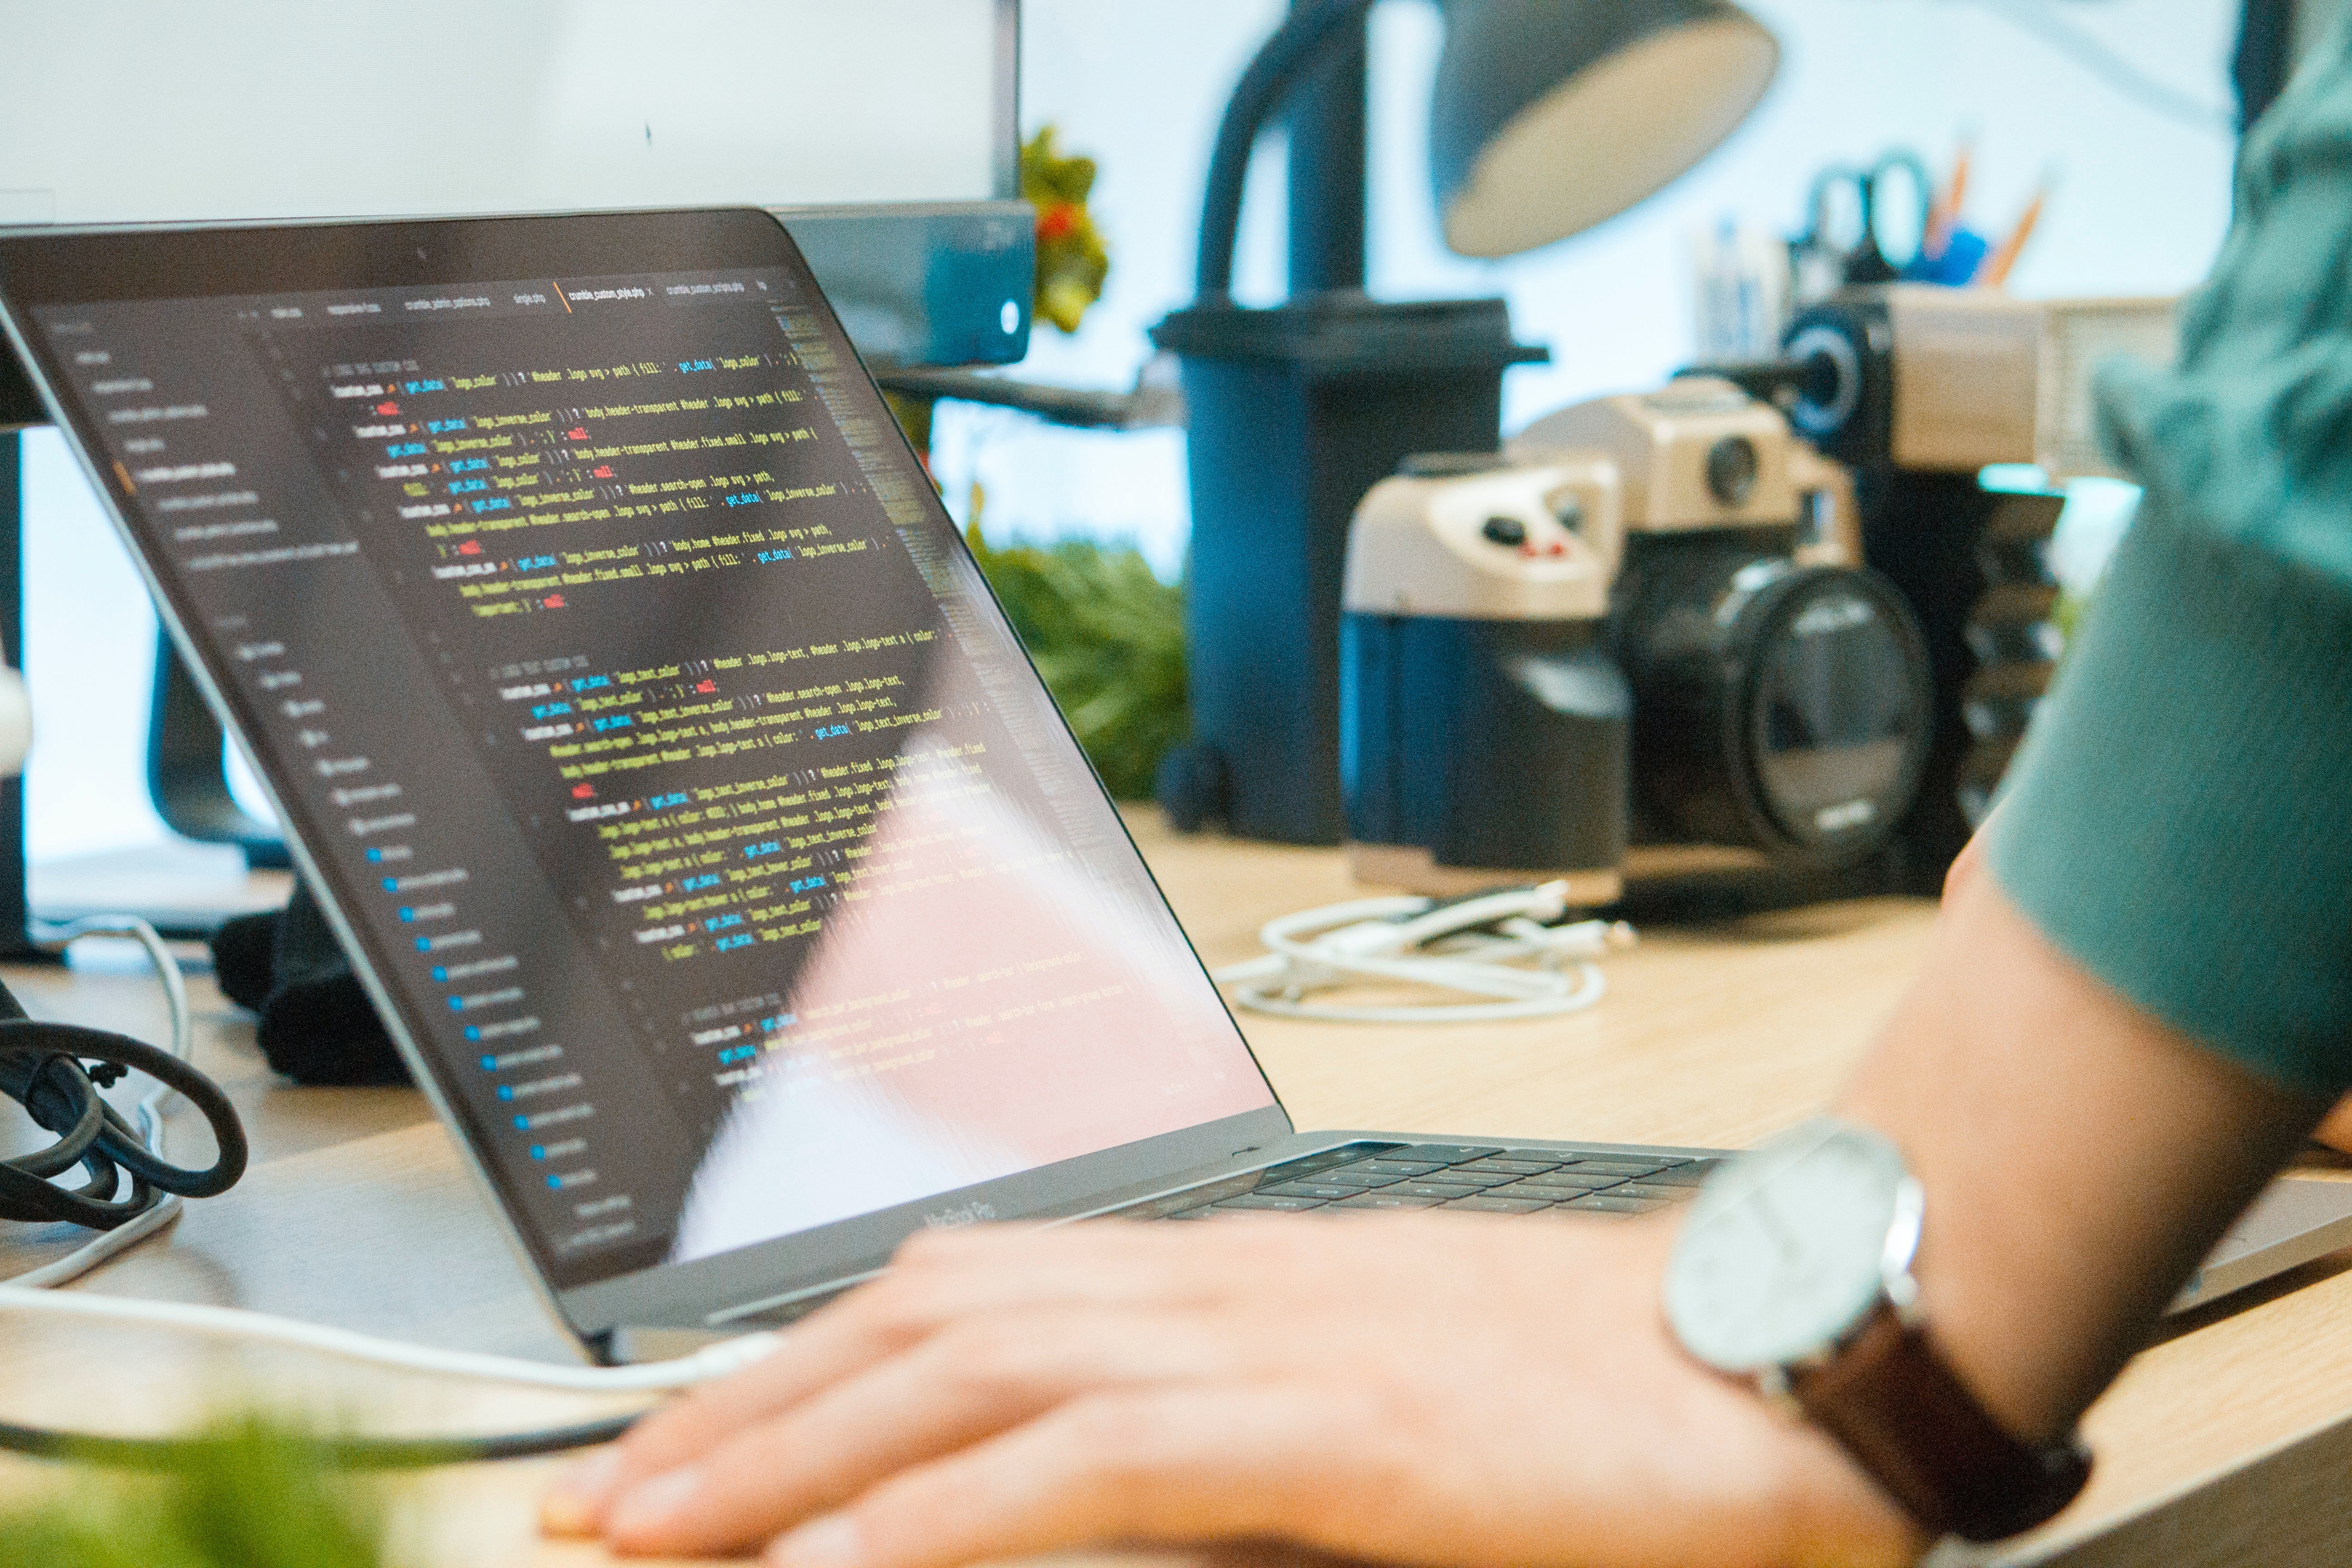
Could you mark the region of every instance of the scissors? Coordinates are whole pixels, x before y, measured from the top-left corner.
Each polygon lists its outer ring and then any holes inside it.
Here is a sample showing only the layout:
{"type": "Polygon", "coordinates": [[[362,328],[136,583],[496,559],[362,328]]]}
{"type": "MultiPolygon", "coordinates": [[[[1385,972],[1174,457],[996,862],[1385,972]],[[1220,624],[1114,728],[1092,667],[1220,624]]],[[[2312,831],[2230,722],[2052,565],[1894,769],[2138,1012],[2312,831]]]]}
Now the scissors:
{"type": "Polygon", "coordinates": [[[1799,243],[1801,247],[1823,258],[1839,257],[1843,283],[1850,285],[1886,282],[1897,278],[1901,269],[1885,257],[1879,241],[1877,216],[1881,184],[1892,175],[1900,174],[1909,182],[1916,195],[1918,218],[1906,263],[1918,257],[1925,247],[1927,226],[1936,197],[1936,185],[1922,159],[1913,152],[1891,149],[1867,168],[1834,164],[1822,170],[1813,181],[1808,199],[1808,232],[1799,243]],[[1832,195],[1841,186],[1851,186],[1859,210],[1859,238],[1843,252],[1829,240],[1827,230],[1832,195]]]}

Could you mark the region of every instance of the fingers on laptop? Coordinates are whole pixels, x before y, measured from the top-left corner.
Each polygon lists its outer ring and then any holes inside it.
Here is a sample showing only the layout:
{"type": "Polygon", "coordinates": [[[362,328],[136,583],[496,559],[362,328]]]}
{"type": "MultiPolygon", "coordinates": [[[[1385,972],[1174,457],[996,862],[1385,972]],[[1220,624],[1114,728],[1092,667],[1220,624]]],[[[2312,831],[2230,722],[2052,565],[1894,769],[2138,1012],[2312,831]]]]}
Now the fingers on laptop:
{"type": "Polygon", "coordinates": [[[1217,1227],[1099,1226],[1055,1231],[1001,1228],[911,1243],[893,1273],[795,1325],[775,1354],[652,1415],[621,1444],[574,1469],[548,1499],[541,1517],[557,1532],[604,1531],[618,1544],[639,1550],[707,1550],[756,1541],[814,1512],[841,1505],[872,1484],[1094,1394],[1281,1373],[1288,1352],[1260,1316],[1284,1317],[1306,1297],[1335,1300],[1327,1286],[1361,1287],[1384,1247],[1375,1236],[1344,1237],[1327,1226],[1317,1247],[1301,1250],[1290,1227],[1242,1222],[1217,1227]]]}
{"type": "MultiPolygon", "coordinates": [[[[1633,1226],[1600,1232],[1396,1215],[1358,1224],[1254,1224],[990,1232],[910,1247],[903,1268],[795,1326],[773,1357],[658,1415],[548,1506],[551,1526],[601,1530],[623,1551],[681,1552],[751,1546],[785,1530],[778,1562],[900,1567],[1120,1539],[1198,1541],[1277,1532],[1323,1549],[1461,1557],[1462,1542],[1440,1538],[1482,1514],[1477,1496],[1448,1497],[1445,1478],[1481,1447],[1494,1400],[1517,1412],[1505,1424],[1585,1435],[1643,1403],[1574,1385],[1544,1394],[1564,1324],[1616,1324],[1599,1384],[1694,1378],[1655,1331],[1654,1237],[1633,1226]],[[1472,1420],[1455,1395],[1465,1386],[1486,1390],[1472,1420]]],[[[1547,1488],[1519,1488],[1527,1519],[1558,1530],[1562,1511],[1547,1488]]],[[[1501,1540],[1491,1560],[1536,1560],[1527,1543],[1501,1540]]],[[[1733,1396],[1703,1378],[1681,1394],[1707,1403],[1733,1396]]],[[[1601,1505],[1613,1534],[1643,1523],[1601,1505]]],[[[1500,1458],[1525,1466],[1516,1441],[1500,1458]]]]}
{"type": "Polygon", "coordinates": [[[1323,1457],[1332,1415],[1305,1390],[1225,1388],[1119,1392],[1089,1395],[1010,1432],[894,1476],[843,1510],[811,1521],[772,1544],[766,1561],[782,1568],[944,1568],[1105,1542],[1173,1542],[1287,1534],[1342,1546],[1376,1540],[1391,1552],[1405,1542],[1376,1533],[1390,1522],[1376,1500],[1384,1489],[1363,1469],[1336,1470],[1323,1457]]]}
{"type": "Polygon", "coordinates": [[[986,1243],[909,1244],[891,1273],[793,1325],[776,1352],[736,1375],[706,1386],[647,1417],[625,1440],[569,1469],[541,1509],[544,1527],[558,1533],[585,1533],[600,1528],[607,1503],[615,1493],[687,1462],[747,1425],[785,1409],[868,1365],[919,1343],[943,1325],[994,1306],[1026,1306],[1059,1299],[1100,1299],[1112,1292],[1130,1299],[1159,1294],[1158,1281],[1137,1281],[1131,1271],[1106,1271],[1081,1238],[1062,1233],[1063,1246],[1043,1247],[1044,1268],[1019,1246],[1020,1228],[992,1227],[986,1243]],[[1058,1268],[1072,1240],[1079,1241],[1080,1266],[1058,1268]]]}
{"type": "Polygon", "coordinates": [[[607,1501],[619,1491],[691,1459],[747,1425],[784,1410],[860,1369],[918,1344],[949,1323],[997,1309],[1032,1310],[1048,1303],[1199,1303],[1225,1292],[1226,1271],[1203,1266],[1203,1255],[1262,1252],[1261,1225],[1218,1226],[1228,1234],[1213,1238],[1195,1234],[1198,1227],[1097,1226],[1076,1231],[997,1226],[984,1232],[928,1233],[907,1244],[889,1274],[792,1327],[779,1350],[741,1373],[706,1387],[648,1417],[623,1443],[569,1471],[542,1509],[543,1523],[560,1533],[580,1533],[600,1527],[607,1501]]]}
{"type": "Polygon", "coordinates": [[[668,1552],[709,1550],[765,1540],[786,1527],[854,1501],[871,1488],[1091,1398],[1200,1383],[1230,1383],[1236,1370],[1214,1325],[1193,1319],[1087,1308],[1024,1314],[992,1313],[948,1327],[923,1344],[722,1437],[677,1470],[617,1495],[605,1520],[606,1535],[623,1549],[668,1552]]]}

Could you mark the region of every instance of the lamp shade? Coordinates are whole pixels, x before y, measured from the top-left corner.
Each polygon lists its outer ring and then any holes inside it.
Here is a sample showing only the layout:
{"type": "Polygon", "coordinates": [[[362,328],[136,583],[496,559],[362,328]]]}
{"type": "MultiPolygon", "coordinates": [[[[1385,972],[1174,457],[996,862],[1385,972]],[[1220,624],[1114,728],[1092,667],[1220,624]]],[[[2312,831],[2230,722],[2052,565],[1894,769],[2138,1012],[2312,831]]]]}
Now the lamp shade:
{"type": "Polygon", "coordinates": [[[1696,163],[1734,130],[1759,101],[1778,68],[1779,45],[1766,26],[1725,0],[1447,0],[1445,42],[1435,81],[1431,122],[1432,183],[1446,243],[1458,255],[1507,256],[1580,232],[1639,203],[1696,163]]]}

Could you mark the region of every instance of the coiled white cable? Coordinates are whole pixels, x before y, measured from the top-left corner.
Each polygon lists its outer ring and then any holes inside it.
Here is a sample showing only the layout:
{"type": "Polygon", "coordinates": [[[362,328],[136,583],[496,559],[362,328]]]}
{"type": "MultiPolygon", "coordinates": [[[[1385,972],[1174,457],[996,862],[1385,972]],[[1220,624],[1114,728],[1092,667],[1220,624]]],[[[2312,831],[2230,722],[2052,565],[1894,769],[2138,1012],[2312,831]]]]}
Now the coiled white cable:
{"type": "Polygon", "coordinates": [[[1590,1006],[1605,994],[1606,981],[1592,959],[1634,943],[1634,931],[1625,923],[1594,921],[1552,926],[1570,908],[1565,882],[1552,882],[1445,902],[1411,895],[1367,899],[1302,911],[1267,922],[1259,931],[1267,954],[1215,971],[1212,978],[1233,988],[1237,1005],[1267,1014],[1336,1021],[1375,1023],[1482,1022],[1556,1015],[1590,1006]],[[1354,1005],[1312,999],[1315,994],[1368,982],[1412,984],[1496,1000],[1416,1005],[1354,1005]]]}
{"type": "MultiPolygon", "coordinates": [[[[780,1341],[773,1332],[744,1334],[674,1360],[622,1367],[568,1365],[491,1354],[436,1349],[249,1310],[193,1303],[130,1299],[47,1289],[74,1279],[170,1225],[181,1213],[183,1199],[166,1194],[152,1207],[52,1262],[0,1281],[0,1310],[140,1324],[214,1337],[264,1342],[362,1363],[425,1373],[589,1394],[665,1392],[686,1388],[729,1373],[769,1353],[780,1341]]],[[[193,1019],[183,971],[161,936],[148,921],[127,916],[100,916],[57,927],[47,935],[59,948],[87,935],[123,935],[140,942],[163,987],[170,1014],[170,1051],[184,1061],[192,1058],[193,1019]]],[[[159,1084],[136,1107],[137,1130],[158,1158],[165,1154],[165,1117],[177,1093],[159,1084]]]]}

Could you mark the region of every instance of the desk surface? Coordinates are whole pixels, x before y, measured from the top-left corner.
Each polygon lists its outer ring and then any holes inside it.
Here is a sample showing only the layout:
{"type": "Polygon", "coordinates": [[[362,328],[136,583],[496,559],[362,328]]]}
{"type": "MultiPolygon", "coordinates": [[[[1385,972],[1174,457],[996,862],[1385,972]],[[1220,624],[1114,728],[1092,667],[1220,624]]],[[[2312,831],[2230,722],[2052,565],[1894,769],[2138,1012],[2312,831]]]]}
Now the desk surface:
{"type": "MultiPolygon", "coordinates": [[[[1927,936],[1928,905],[1892,900],[1817,907],[1700,931],[1657,931],[1606,963],[1610,994],[1593,1010],[1562,1018],[1496,1026],[1374,1028],[1242,1016],[1244,1028],[1299,1126],[1387,1127],[1444,1133],[1738,1146],[1787,1124],[1823,1101],[1891,1005],[1927,936]]],[[[252,1048],[249,1022],[200,982],[201,1063],[230,1089],[254,1139],[254,1165],[231,1194],[193,1205],[175,1228],[90,1278],[105,1292],[232,1303],[438,1344],[568,1359],[569,1342],[543,1314],[442,1131],[413,1091],[297,1089],[271,1078],[252,1048]]],[[[2352,1257],[2299,1269],[2234,1310],[2197,1313],[2136,1361],[2087,1422],[2100,1468],[2078,1505],[2002,1561],[2300,1563],[2352,1557],[2352,1511],[2329,1503],[2352,1457],[2352,1257]]],[[[225,1390],[259,1386],[372,1429],[481,1429],[582,1419],[620,1404],[400,1377],[278,1354],[61,1325],[10,1323],[0,1346],[0,1409],[16,1419],[140,1431],[220,1404],[225,1390]]],[[[1178,838],[1145,816],[1137,831],[1167,893],[1211,963],[1249,956],[1258,923],[1279,913],[1357,895],[1334,852],[1178,838]]],[[[604,1560],[595,1548],[538,1543],[530,1521],[549,1463],[473,1467],[403,1485],[396,1517],[415,1561],[574,1567],[604,1560]]],[[[5,978],[37,1014],[156,1035],[162,1016],[152,984],[127,963],[120,973],[12,969],[5,978]]],[[[71,1235],[13,1228],[0,1238],[0,1274],[62,1252],[71,1235]]],[[[53,1468],[5,1460],[0,1486],[54,1485],[53,1468]]]]}

